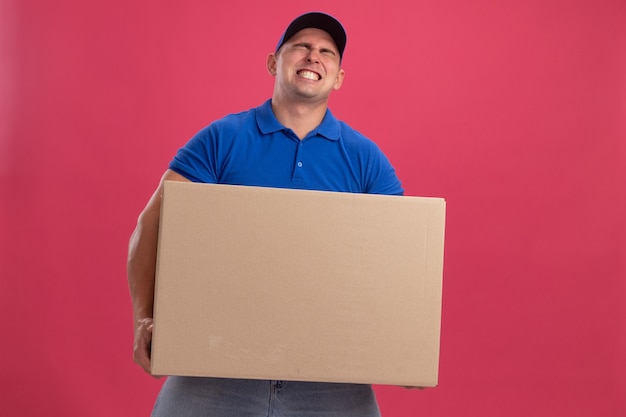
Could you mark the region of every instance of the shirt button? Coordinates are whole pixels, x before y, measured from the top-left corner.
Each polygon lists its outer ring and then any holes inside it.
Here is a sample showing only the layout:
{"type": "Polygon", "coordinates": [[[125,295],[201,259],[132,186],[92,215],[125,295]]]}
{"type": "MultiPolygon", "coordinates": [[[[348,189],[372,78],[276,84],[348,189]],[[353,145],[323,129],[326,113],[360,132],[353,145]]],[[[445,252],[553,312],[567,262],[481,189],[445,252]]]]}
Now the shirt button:
{"type": "Polygon", "coordinates": [[[303,166],[302,162],[298,162],[297,165],[298,167],[302,167],[303,166]]]}

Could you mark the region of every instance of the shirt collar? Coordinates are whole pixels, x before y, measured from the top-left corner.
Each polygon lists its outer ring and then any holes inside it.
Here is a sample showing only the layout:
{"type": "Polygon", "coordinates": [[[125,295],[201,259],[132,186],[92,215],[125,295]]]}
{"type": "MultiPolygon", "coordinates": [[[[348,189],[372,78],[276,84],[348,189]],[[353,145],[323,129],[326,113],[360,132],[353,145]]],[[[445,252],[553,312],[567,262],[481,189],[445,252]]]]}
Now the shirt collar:
{"type": "MultiPolygon", "coordinates": [[[[259,129],[264,134],[268,134],[282,130],[288,129],[282,125],[276,118],[271,107],[271,99],[269,99],[258,108],[257,107],[256,118],[259,129]]],[[[334,117],[328,108],[322,122],[306,137],[311,137],[315,135],[319,135],[329,140],[335,141],[339,139],[341,130],[339,121],[334,117]]]]}

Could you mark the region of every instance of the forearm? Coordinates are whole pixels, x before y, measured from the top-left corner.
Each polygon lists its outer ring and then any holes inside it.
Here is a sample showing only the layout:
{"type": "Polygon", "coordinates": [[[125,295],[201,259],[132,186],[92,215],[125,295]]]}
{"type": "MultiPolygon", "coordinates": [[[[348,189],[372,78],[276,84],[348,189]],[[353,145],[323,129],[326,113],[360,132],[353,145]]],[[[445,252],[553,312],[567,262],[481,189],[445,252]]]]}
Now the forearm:
{"type": "Polygon", "coordinates": [[[153,316],[153,308],[155,275],[156,251],[156,237],[152,238],[152,234],[158,234],[158,224],[155,231],[147,231],[139,224],[133,234],[129,246],[129,253],[127,269],[129,286],[133,309],[133,313],[134,321],[153,316]]]}
{"type": "Polygon", "coordinates": [[[139,217],[136,228],[131,236],[129,243],[127,270],[128,281],[133,308],[134,322],[146,318],[153,318],[153,310],[156,264],[160,214],[163,186],[163,182],[167,180],[182,181],[188,181],[186,178],[168,169],[163,176],[159,185],[139,217]]]}
{"type": "Polygon", "coordinates": [[[130,292],[133,308],[133,315],[135,323],[141,319],[153,316],[153,308],[155,277],[157,244],[158,234],[158,223],[154,225],[141,224],[141,219],[130,239],[127,272],[130,292]]]}
{"type": "Polygon", "coordinates": [[[133,308],[133,315],[135,324],[139,320],[153,317],[153,306],[157,250],[161,195],[161,187],[158,188],[139,217],[136,228],[130,238],[128,255],[127,272],[129,287],[133,308]]]}

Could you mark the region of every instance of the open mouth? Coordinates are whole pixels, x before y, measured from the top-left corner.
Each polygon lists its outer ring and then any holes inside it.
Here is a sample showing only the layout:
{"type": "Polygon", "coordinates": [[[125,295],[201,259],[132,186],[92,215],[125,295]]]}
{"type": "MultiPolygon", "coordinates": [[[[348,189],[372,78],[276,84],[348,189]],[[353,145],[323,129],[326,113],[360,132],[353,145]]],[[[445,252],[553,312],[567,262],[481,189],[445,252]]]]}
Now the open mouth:
{"type": "Polygon", "coordinates": [[[316,81],[321,79],[321,75],[315,72],[308,70],[301,70],[296,73],[300,76],[300,77],[316,81]]]}

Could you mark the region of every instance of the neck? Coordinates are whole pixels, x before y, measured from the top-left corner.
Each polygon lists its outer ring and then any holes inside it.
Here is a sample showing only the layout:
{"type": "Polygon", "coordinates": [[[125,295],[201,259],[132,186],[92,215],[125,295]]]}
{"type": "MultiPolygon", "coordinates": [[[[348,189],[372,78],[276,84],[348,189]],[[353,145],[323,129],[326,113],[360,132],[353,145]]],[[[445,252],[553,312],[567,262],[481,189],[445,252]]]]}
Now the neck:
{"type": "Polygon", "coordinates": [[[277,120],[284,126],[290,129],[302,140],[306,135],[317,127],[322,121],[326,113],[327,107],[327,101],[315,103],[293,102],[274,95],[272,98],[272,109],[277,120]]]}

